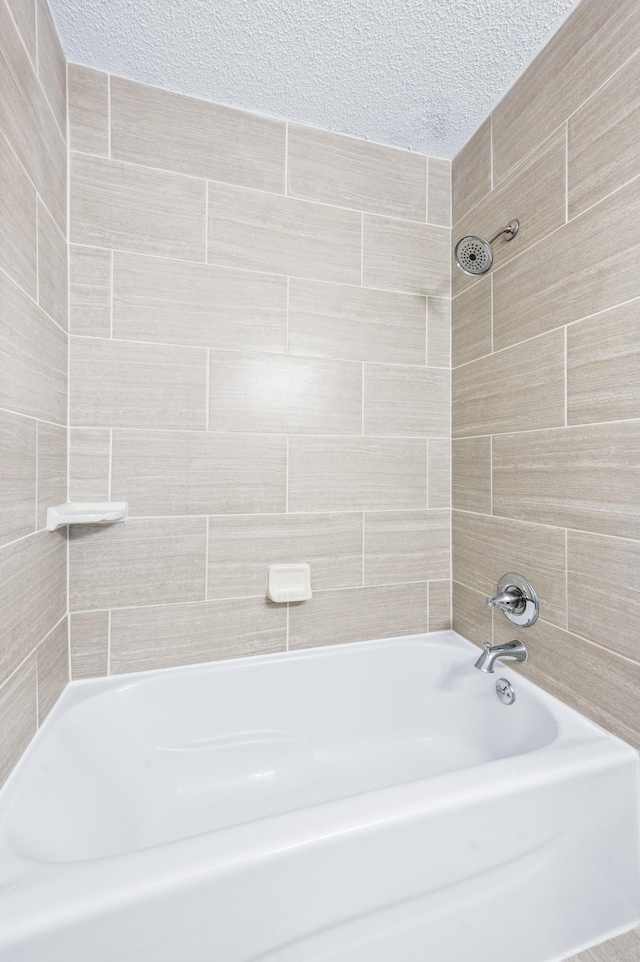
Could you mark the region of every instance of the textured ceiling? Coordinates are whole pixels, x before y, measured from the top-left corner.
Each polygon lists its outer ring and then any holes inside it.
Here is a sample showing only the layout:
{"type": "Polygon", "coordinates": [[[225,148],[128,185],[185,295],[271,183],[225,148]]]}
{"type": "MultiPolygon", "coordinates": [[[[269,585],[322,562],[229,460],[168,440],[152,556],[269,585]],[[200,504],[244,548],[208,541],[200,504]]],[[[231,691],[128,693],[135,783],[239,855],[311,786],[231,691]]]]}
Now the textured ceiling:
{"type": "Polygon", "coordinates": [[[50,0],[68,59],[140,81],[234,106],[445,157],[453,157],[570,11],[578,0],[50,0]]]}

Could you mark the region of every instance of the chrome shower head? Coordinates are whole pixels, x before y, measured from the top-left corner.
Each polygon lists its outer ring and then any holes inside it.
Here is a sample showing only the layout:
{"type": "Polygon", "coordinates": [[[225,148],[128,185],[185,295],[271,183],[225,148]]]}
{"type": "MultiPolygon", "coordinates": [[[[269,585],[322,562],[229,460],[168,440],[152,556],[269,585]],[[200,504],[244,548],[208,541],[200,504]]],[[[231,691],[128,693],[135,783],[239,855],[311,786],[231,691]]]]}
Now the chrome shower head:
{"type": "Polygon", "coordinates": [[[519,221],[515,220],[495,234],[490,240],[478,235],[467,235],[457,242],[454,252],[456,264],[464,273],[473,276],[485,275],[492,267],[494,257],[492,243],[503,234],[507,235],[506,240],[512,240],[516,235],[519,228],[519,221]]]}

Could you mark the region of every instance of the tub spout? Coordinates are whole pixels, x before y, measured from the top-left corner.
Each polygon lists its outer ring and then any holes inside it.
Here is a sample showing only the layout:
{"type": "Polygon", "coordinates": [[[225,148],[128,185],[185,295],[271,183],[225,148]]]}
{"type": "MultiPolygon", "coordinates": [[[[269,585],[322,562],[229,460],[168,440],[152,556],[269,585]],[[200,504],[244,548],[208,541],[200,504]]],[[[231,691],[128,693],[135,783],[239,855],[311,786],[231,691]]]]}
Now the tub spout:
{"type": "Polygon", "coordinates": [[[520,641],[514,640],[510,642],[493,647],[489,643],[485,643],[482,653],[475,664],[476,668],[486,673],[494,673],[494,664],[497,659],[504,660],[513,660],[519,662],[527,662],[528,654],[526,647],[520,641]]]}

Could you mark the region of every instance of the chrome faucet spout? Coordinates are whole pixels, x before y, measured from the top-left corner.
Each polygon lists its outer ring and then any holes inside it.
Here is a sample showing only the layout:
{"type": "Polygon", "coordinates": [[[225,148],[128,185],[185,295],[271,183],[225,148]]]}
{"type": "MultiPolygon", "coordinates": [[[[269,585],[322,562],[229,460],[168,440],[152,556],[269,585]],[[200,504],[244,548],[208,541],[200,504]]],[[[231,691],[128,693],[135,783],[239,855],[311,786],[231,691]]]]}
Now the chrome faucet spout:
{"type": "Polygon", "coordinates": [[[526,647],[520,641],[514,640],[511,642],[492,647],[489,643],[485,643],[483,651],[475,664],[476,668],[486,673],[494,673],[494,664],[496,660],[510,660],[522,663],[527,662],[528,654],[526,647]]]}

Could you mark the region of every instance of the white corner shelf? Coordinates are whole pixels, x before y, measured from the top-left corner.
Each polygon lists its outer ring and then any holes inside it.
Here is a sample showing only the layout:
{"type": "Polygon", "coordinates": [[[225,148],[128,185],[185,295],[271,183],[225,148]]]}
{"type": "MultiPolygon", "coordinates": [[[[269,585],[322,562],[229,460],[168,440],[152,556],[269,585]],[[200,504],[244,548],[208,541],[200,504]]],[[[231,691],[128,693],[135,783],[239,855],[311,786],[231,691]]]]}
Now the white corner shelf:
{"type": "Polygon", "coordinates": [[[123,501],[116,502],[69,502],[47,508],[47,530],[51,532],[66,525],[87,524],[100,524],[121,523],[126,521],[128,514],[128,503],[123,501]]]}

